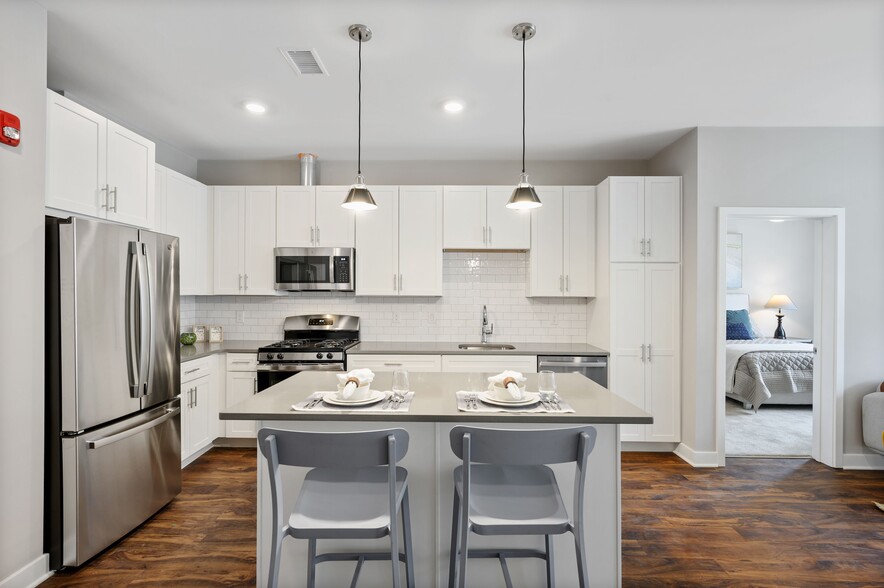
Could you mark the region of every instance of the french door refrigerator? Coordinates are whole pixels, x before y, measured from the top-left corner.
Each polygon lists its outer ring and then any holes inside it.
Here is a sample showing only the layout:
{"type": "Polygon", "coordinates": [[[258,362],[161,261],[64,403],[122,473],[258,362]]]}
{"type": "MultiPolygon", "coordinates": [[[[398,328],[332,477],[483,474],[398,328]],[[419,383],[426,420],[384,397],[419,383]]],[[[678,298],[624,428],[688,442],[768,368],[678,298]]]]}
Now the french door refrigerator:
{"type": "Polygon", "coordinates": [[[51,569],[80,565],[148,519],[181,492],[180,425],[179,273],[178,238],[120,225],[77,218],[65,219],[46,217],[46,472],[44,536],[51,569]]]}

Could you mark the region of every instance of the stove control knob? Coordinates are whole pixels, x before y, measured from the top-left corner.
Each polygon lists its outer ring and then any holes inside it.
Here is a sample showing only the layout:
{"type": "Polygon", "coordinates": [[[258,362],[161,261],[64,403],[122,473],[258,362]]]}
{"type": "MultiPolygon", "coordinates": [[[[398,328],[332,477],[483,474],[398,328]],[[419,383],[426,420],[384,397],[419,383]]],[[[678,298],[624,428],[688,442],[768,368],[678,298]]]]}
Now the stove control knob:
{"type": "Polygon", "coordinates": [[[268,360],[272,360],[274,356],[272,353],[268,353],[267,355],[266,353],[266,357],[268,360]]]}
{"type": "Polygon", "coordinates": [[[276,357],[278,360],[282,360],[284,357],[285,356],[281,353],[278,353],[276,356],[276,357]]]}
{"type": "Polygon", "coordinates": [[[323,356],[322,353],[317,353],[316,356],[317,359],[322,359],[323,356]]]}
{"type": "Polygon", "coordinates": [[[333,354],[331,353],[327,353],[326,356],[326,358],[330,360],[331,359],[333,358],[333,354]]]}

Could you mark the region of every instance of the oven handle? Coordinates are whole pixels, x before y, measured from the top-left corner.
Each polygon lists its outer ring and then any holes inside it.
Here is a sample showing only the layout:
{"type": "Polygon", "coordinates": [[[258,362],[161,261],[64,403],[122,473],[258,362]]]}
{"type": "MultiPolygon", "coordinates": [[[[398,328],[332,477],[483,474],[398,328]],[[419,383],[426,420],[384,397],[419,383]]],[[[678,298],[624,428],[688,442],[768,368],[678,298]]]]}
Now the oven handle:
{"type": "Polygon", "coordinates": [[[322,364],[257,364],[257,371],[262,372],[289,372],[312,371],[345,371],[342,363],[324,363],[322,364]]]}

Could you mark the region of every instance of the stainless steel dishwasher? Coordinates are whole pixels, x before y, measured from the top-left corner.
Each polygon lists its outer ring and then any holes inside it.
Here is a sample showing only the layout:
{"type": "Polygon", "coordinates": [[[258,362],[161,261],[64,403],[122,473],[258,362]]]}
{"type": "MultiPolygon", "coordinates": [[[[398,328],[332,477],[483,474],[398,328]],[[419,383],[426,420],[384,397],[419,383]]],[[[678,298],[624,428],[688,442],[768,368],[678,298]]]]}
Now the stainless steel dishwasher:
{"type": "Polygon", "coordinates": [[[608,358],[605,356],[538,356],[538,371],[545,370],[561,373],[578,373],[583,375],[604,387],[607,387],[607,372],[608,358]]]}

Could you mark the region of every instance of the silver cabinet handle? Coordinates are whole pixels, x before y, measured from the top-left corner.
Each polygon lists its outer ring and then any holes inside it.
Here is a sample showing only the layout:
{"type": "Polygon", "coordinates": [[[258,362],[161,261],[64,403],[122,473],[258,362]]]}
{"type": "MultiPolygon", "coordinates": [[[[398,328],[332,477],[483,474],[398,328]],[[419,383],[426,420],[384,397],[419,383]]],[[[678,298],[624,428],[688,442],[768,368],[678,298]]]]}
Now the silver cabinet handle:
{"type": "Polygon", "coordinates": [[[645,360],[645,346],[643,343],[641,346],[641,360],[644,364],[645,360]]]}
{"type": "Polygon", "coordinates": [[[645,250],[645,239],[641,239],[641,255],[644,256],[646,255],[645,250]]]}
{"type": "Polygon", "coordinates": [[[651,256],[651,238],[647,239],[647,256],[651,256]]]}
{"type": "Polygon", "coordinates": [[[244,275],[240,274],[238,276],[238,289],[241,290],[243,289],[243,276],[244,275]]]}
{"type": "Polygon", "coordinates": [[[483,244],[487,244],[487,226],[483,226],[482,230],[483,232],[483,244]]]}
{"type": "Polygon", "coordinates": [[[200,368],[193,368],[195,369],[187,370],[184,372],[184,376],[185,375],[196,372],[200,370],[200,368]]]}
{"type": "Polygon", "coordinates": [[[248,364],[252,362],[249,360],[234,360],[230,362],[234,364],[248,364]]]}
{"type": "Polygon", "coordinates": [[[570,277],[571,276],[567,275],[565,277],[565,291],[568,292],[570,291],[570,277]]]}
{"type": "Polygon", "coordinates": [[[316,228],[316,245],[319,245],[321,240],[320,233],[320,229],[317,225],[316,228]]]}
{"type": "Polygon", "coordinates": [[[564,291],[563,280],[564,280],[563,275],[560,275],[560,292],[562,292],[564,291]]]}
{"type": "Polygon", "coordinates": [[[197,407],[198,405],[198,387],[194,387],[193,389],[194,393],[194,407],[197,407]]]}
{"type": "Polygon", "coordinates": [[[117,212],[117,189],[118,189],[115,185],[112,190],[109,190],[108,195],[108,210],[112,210],[113,212],[117,212]],[[113,194],[113,205],[110,204],[110,195],[113,194]]]}
{"type": "Polygon", "coordinates": [[[652,354],[651,348],[651,344],[648,344],[647,347],[647,356],[648,362],[651,362],[652,354]]]}
{"type": "Polygon", "coordinates": [[[109,185],[105,183],[104,187],[100,187],[100,192],[104,192],[104,197],[103,202],[100,206],[101,208],[108,209],[109,199],[109,185]]]}
{"type": "Polygon", "coordinates": [[[255,394],[259,391],[258,390],[257,376],[256,376],[253,381],[254,381],[254,392],[255,394]]]}
{"type": "Polygon", "coordinates": [[[311,245],[314,244],[314,228],[312,225],[310,228],[310,239],[311,245]]]}
{"type": "Polygon", "coordinates": [[[190,408],[191,406],[191,390],[193,389],[188,389],[187,392],[187,407],[190,408]]]}
{"type": "Polygon", "coordinates": [[[491,245],[492,243],[492,228],[489,224],[488,229],[488,245],[491,245]]]}
{"type": "Polygon", "coordinates": [[[399,277],[399,291],[401,292],[403,288],[403,276],[400,272],[399,277]]]}
{"type": "Polygon", "coordinates": [[[244,283],[245,285],[244,290],[246,290],[247,292],[248,286],[248,281],[249,277],[248,274],[245,274],[245,278],[244,283]]]}
{"type": "Polygon", "coordinates": [[[392,367],[398,366],[402,366],[404,364],[400,363],[391,362],[389,363],[386,362],[382,365],[392,367]]]}
{"type": "Polygon", "coordinates": [[[398,287],[397,276],[394,272],[393,277],[393,289],[394,291],[398,291],[398,287]]]}
{"type": "Polygon", "coordinates": [[[88,449],[96,449],[130,437],[157,426],[165,422],[181,412],[179,407],[172,409],[165,409],[165,414],[150,421],[107,437],[86,441],[88,449]]]}

